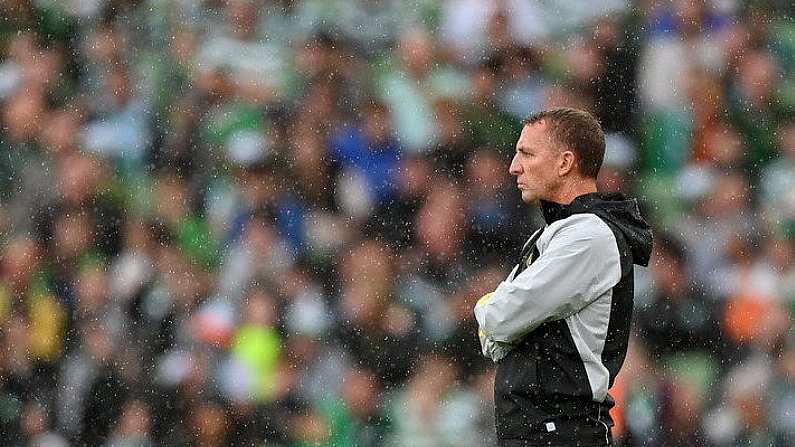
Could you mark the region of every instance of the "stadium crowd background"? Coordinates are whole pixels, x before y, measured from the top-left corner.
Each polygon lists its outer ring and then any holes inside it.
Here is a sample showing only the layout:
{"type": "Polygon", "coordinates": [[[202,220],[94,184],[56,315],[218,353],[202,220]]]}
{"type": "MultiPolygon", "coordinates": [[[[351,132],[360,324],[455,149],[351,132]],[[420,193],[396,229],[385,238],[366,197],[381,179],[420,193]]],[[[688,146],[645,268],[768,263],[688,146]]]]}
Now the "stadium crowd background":
{"type": "Polygon", "coordinates": [[[507,169],[522,118],[531,111],[564,104],[594,111],[609,134],[601,187],[639,197],[657,236],[652,265],[637,272],[635,328],[627,361],[614,389],[617,439],[625,446],[787,446],[795,444],[795,338],[789,325],[795,305],[795,26],[788,1],[705,1],[335,0],[3,0],[0,5],[0,442],[4,446],[221,446],[480,446],[493,442],[492,397],[493,367],[480,357],[472,311],[475,300],[498,284],[523,241],[542,221],[521,204],[507,169]]]}

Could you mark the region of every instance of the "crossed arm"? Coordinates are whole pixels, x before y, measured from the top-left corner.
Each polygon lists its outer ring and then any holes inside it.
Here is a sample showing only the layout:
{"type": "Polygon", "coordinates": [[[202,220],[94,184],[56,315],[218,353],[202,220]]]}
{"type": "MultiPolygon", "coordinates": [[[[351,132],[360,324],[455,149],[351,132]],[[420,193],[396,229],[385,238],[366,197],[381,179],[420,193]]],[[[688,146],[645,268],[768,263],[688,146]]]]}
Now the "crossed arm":
{"type": "Polygon", "coordinates": [[[618,283],[621,275],[620,258],[614,235],[608,226],[597,217],[590,215],[575,215],[555,231],[543,253],[529,266],[512,280],[502,281],[494,292],[480,299],[474,308],[484,355],[496,361],[508,352],[510,345],[545,322],[565,318],[575,313],[595,300],[618,283]]]}

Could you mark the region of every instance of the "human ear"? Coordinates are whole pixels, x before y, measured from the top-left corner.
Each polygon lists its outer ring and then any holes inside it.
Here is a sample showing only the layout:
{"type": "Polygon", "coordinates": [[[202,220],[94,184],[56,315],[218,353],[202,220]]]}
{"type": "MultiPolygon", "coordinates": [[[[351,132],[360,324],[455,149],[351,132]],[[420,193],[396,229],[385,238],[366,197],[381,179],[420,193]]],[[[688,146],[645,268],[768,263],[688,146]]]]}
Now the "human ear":
{"type": "Polygon", "coordinates": [[[569,150],[563,150],[559,159],[559,167],[558,172],[561,177],[566,175],[574,169],[575,161],[575,156],[573,152],[569,150]]]}

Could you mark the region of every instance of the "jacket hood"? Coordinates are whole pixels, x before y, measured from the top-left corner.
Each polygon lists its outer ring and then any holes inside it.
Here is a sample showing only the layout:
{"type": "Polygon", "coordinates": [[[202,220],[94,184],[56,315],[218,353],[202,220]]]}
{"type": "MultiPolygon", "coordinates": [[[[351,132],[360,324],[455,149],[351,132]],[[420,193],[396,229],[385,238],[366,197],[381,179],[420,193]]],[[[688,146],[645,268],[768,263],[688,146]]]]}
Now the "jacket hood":
{"type": "Polygon", "coordinates": [[[545,221],[549,224],[557,220],[566,218],[574,214],[591,213],[596,215],[618,228],[624,236],[631,250],[634,264],[644,266],[648,265],[652,249],[652,233],[651,228],[641,215],[636,198],[629,199],[620,193],[610,193],[597,192],[578,196],[571,204],[567,205],[541,200],[540,205],[545,221]]]}

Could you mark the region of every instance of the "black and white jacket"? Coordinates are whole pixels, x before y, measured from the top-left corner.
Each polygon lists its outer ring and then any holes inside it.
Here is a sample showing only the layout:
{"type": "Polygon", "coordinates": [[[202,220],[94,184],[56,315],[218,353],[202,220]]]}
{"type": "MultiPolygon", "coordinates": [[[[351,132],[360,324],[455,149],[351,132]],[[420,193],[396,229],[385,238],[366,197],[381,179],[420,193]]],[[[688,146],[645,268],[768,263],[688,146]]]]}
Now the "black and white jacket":
{"type": "Polygon", "coordinates": [[[604,440],[612,423],[608,411],[614,404],[608,392],[626,356],[633,302],[633,264],[648,265],[652,244],[651,229],[641,216],[636,202],[616,193],[593,193],[580,196],[567,206],[543,201],[540,205],[547,225],[535,233],[524,247],[519,263],[493,293],[480,300],[475,308],[484,354],[498,362],[495,384],[495,398],[497,433],[499,439],[542,439],[556,427],[554,420],[580,418],[595,421],[594,435],[604,440]]]}

